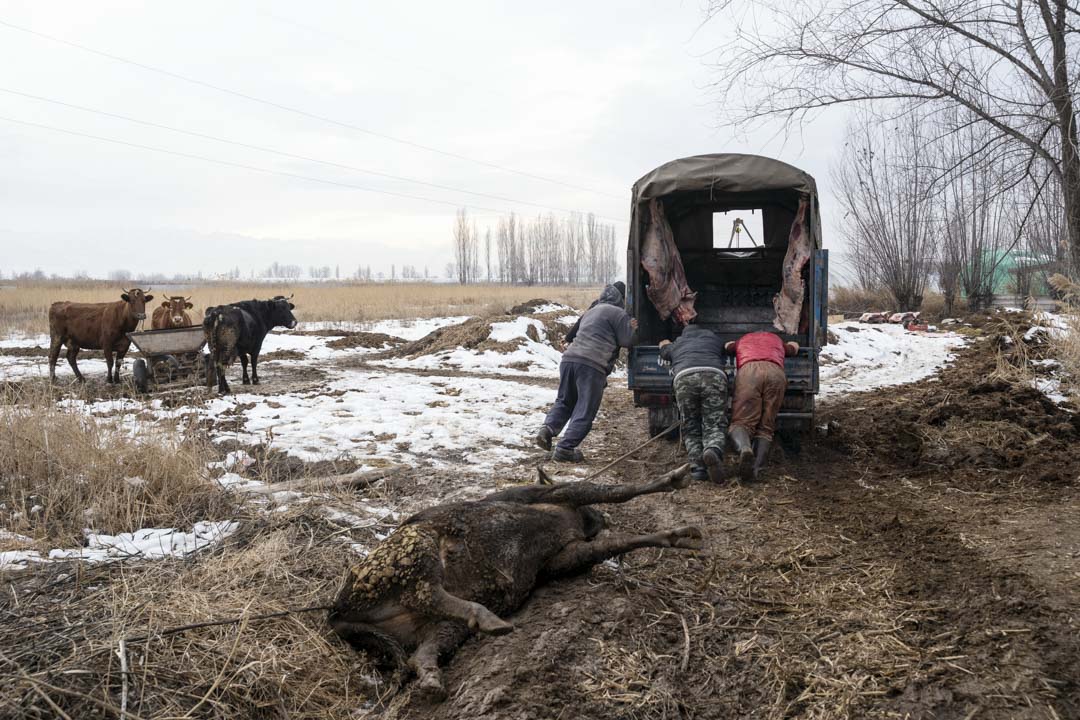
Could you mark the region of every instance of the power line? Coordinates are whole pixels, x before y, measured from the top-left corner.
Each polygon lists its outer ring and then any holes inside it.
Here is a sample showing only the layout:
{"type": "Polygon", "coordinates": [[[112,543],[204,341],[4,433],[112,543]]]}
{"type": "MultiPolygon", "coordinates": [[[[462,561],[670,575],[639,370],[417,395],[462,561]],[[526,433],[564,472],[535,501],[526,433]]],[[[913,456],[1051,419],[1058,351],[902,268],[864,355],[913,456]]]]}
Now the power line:
{"type": "Polygon", "coordinates": [[[249,101],[306,117],[392,142],[505,172],[514,174],[549,183],[624,200],[622,196],[527,172],[437,148],[364,128],[359,126],[223,87],[167,70],[129,59],[14,24],[0,19],[0,25],[65,45],[96,55],[196,85],[238,97],[249,101]]]}
{"type": "MultiPolygon", "coordinates": [[[[580,211],[487,193],[472,191],[461,188],[373,170],[292,153],[197,132],[190,131],[107,111],[100,110],[7,88],[0,87],[1,92],[99,115],[176,133],[280,156],[329,166],[434,188],[517,204],[530,206],[556,212],[572,214],[580,211]]],[[[601,219],[614,222],[626,222],[620,219],[597,215],[601,219]]]]}
{"type": "MultiPolygon", "coordinates": [[[[280,171],[161,148],[60,128],[53,126],[0,116],[0,120],[20,125],[48,130],[69,135],[180,157],[198,160],[218,165],[243,169],[271,175],[275,175],[375,193],[457,207],[461,207],[461,203],[391,191],[383,190],[284,171],[280,171]]],[[[497,209],[473,205],[468,205],[472,209],[502,215],[506,213],[497,209]]]]}

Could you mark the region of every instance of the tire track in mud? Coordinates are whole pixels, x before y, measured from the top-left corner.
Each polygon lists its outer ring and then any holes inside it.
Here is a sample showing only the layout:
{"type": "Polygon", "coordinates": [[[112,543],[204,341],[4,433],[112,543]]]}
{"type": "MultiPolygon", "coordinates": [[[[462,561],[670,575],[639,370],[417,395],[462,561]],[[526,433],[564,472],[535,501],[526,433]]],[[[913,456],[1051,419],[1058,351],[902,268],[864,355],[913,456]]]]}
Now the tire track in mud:
{"type": "MultiPolygon", "coordinates": [[[[435,708],[413,703],[406,689],[389,708],[388,718],[645,718],[816,717],[1063,718],[1080,716],[1080,600],[1075,580],[1025,572],[1024,562],[1039,548],[1011,535],[988,545],[974,543],[1000,515],[1037,506],[1050,524],[1077,508],[1075,491],[1063,487],[1018,494],[1006,486],[965,501],[959,513],[956,490],[932,475],[923,477],[881,459],[854,458],[825,442],[793,460],[778,457],[762,484],[721,488],[699,483],[685,491],[605,508],[616,529],[642,532],[684,524],[699,524],[706,534],[706,549],[691,556],[670,551],[640,551],[583,576],[542,587],[513,619],[518,629],[506,637],[472,639],[445,668],[451,698],[435,708]]],[[[645,439],[643,416],[622,388],[609,388],[603,411],[606,416],[587,441],[588,471],[645,439]]],[[[662,442],[614,471],[605,481],[639,481],[681,462],[676,446],[662,442]]]]}

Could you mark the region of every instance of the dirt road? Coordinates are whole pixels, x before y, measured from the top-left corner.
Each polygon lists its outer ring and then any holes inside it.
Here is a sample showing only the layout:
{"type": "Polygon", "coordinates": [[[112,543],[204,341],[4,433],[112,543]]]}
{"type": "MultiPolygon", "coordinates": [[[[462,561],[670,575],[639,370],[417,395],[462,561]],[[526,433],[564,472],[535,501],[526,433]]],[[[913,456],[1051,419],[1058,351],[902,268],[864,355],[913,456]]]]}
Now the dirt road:
{"type": "MultiPolygon", "coordinates": [[[[388,715],[409,718],[662,718],[805,717],[1080,718],[1080,455],[1072,450],[1080,420],[1027,389],[1004,383],[986,388],[990,357],[982,346],[962,352],[957,367],[918,387],[904,386],[829,402],[820,418],[834,430],[796,458],[776,460],[763,483],[722,489],[697,483],[687,491],[609,508],[613,525],[640,530],[686,523],[699,524],[706,532],[707,548],[695,557],[672,552],[642,551],[580,577],[543,588],[513,619],[518,629],[506,637],[475,639],[459,651],[446,672],[452,697],[439,707],[426,707],[401,694],[388,715]],[[987,424],[1006,437],[969,436],[964,447],[941,429],[972,406],[996,413],[962,424],[973,433],[987,424]]],[[[642,422],[604,423],[587,442],[596,462],[644,439],[642,422]]],[[[676,447],[663,444],[614,475],[634,481],[661,472],[677,461],[676,447]]],[[[613,387],[605,400],[607,417],[637,417],[626,391],[613,387]]]]}

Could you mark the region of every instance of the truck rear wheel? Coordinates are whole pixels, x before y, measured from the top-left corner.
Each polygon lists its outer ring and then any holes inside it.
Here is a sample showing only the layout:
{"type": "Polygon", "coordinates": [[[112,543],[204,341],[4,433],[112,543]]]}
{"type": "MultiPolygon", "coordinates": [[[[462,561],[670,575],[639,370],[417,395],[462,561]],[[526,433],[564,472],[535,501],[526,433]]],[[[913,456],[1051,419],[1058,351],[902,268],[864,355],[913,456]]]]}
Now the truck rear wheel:
{"type": "MultiPolygon", "coordinates": [[[[650,438],[655,437],[673,424],[679,420],[678,409],[674,406],[666,406],[662,407],[652,407],[648,408],[648,432],[650,438]]],[[[671,441],[676,441],[679,437],[679,429],[675,428],[665,434],[664,439],[671,441]]]]}
{"type": "Polygon", "coordinates": [[[793,457],[800,455],[802,448],[802,442],[803,438],[806,433],[801,429],[792,428],[792,429],[777,430],[776,437],[786,456],[793,457]]]}

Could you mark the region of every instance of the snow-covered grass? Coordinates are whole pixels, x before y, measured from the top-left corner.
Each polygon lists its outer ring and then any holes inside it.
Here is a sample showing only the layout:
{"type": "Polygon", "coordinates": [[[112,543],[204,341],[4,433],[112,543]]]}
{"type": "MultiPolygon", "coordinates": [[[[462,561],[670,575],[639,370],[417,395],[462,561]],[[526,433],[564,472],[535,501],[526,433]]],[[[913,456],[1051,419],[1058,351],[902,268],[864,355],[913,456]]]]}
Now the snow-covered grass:
{"type": "Polygon", "coordinates": [[[966,339],[954,333],[914,333],[892,324],[871,325],[850,321],[833,325],[829,329],[838,341],[824,347],[821,352],[820,379],[821,395],[828,396],[914,382],[930,376],[952,359],[952,351],[964,344],[966,339]]]}
{"type": "MultiPolygon", "coordinates": [[[[492,478],[516,469],[536,452],[528,438],[554,397],[554,388],[517,381],[523,376],[556,378],[562,353],[550,342],[544,322],[526,315],[493,322],[487,339],[510,350],[457,348],[411,359],[382,360],[367,366],[338,362],[370,350],[330,348],[333,338],[277,331],[267,337],[263,352],[295,351],[299,357],[275,361],[259,389],[234,384],[234,395],[219,397],[197,388],[187,403],[174,405],[154,396],[91,400],[67,398],[55,410],[73,418],[95,418],[89,425],[110,428],[116,443],[134,449],[168,431],[181,433],[199,423],[215,442],[236,441],[243,446],[260,444],[304,461],[349,459],[360,471],[395,464],[449,473],[462,481],[442,485],[427,501],[476,496],[491,487],[492,478]],[[301,369],[309,371],[299,381],[290,374],[301,369]],[[441,369],[454,370],[454,374],[430,374],[441,369]],[[461,374],[501,375],[500,379],[461,374]]],[[[951,333],[911,334],[896,326],[841,323],[830,328],[838,342],[823,349],[821,375],[824,396],[921,380],[949,361],[965,338],[951,333]]],[[[219,515],[205,514],[174,522],[130,520],[106,536],[91,516],[80,516],[78,528],[97,527],[86,533],[86,548],[70,550],[70,544],[43,545],[28,517],[0,516],[0,530],[35,536],[35,546],[27,549],[14,539],[0,540],[8,561],[21,567],[34,562],[77,557],[91,560],[183,554],[232,530],[219,515]]],[[[262,484],[246,470],[256,461],[241,449],[207,458],[193,474],[202,489],[237,499],[262,484]]],[[[397,516],[384,500],[352,498],[346,510],[325,504],[326,516],[334,522],[365,528],[383,526],[397,516]]],[[[416,340],[437,328],[464,321],[461,316],[412,321],[395,320],[339,326],[416,340]]],[[[257,495],[256,505],[271,513],[309,502],[324,507],[325,497],[292,492],[257,495]]],[[[0,357],[0,377],[21,377],[17,373],[41,374],[46,366],[44,357],[0,357]]],[[[117,471],[113,496],[123,499],[145,495],[144,472],[117,471]]],[[[42,337],[8,337],[2,347],[33,347],[42,337]]],[[[99,502],[75,497],[71,507],[100,513],[99,502]]],[[[87,375],[105,374],[101,360],[81,361],[87,375]]],[[[612,379],[613,389],[623,384],[621,372],[612,379]]],[[[569,314],[558,320],[568,326],[575,318],[569,314]]],[[[78,460],[64,459],[65,467],[74,467],[78,460]]],[[[554,305],[540,310],[566,311],[554,305]]]]}
{"type": "Polygon", "coordinates": [[[59,560],[83,560],[89,562],[104,562],[132,559],[159,559],[169,557],[183,557],[215,544],[234,532],[238,527],[238,523],[230,521],[213,522],[199,521],[187,532],[172,528],[150,528],[114,535],[108,535],[89,531],[85,531],[85,545],[77,548],[61,548],[51,550],[46,554],[36,550],[17,550],[0,552],[0,570],[24,569],[33,564],[59,560]]]}
{"type": "Polygon", "coordinates": [[[347,458],[374,467],[389,461],[436,467],[459,465],[472,474],[489,472],[498,465],[512,463],[522,457],[528,428],[541,422],[543,409],[552,400],[552,390],[505,381],[476,378],[422,378],[411,374],[376,371],[345,370],[336,374],[324,391],[285,393],[268,396],[243,393],[211,400],[203,411],[210,418],[239,405],[245,406],[241,430],[219,437],[255,443],[272,436],[272,446],[307,461],[347,458]]]}
{"type": "Polygon", "coordinates": [[[0,349],[23,348],[31,348],[36,347],[46,349],[50,347],[50,337],[46,334],[26,334],[21,332],[11,333],[7,338],[0,339],[0,349]]]}
{"type": "Polygon", "coordinates": [[[439,328],[460,323],[466,320],[471,316],[453,316],[418,319],[395,319],[376,321],[327,321],[301,322],[297,329],[302,331],[325,330],[358,331],[378,333],[382,333],[410,341],[419,339],[439,328]]]}
{"type": "Polygon", "coordinates": [[[562,353],[551,344],[543,323],[538,319],[522,316],[509,321],[492,323],[489,339],[493,342],[516,344],[516,348],[510,351],[494,350],[478,351],[459,347],[453,350],[438,352],[413,358],[399,358],[377,362],[388,367],[432,370],[450,368],[466,372],[494,374],[510,376],[557,377],[562,353]]]}
{"type": "Polygon", "coordinates": [[[1052,371],[1054,384],[1040,387],[1046,395],[1056,402],[1062,402],[1066,399],[1071,399],[1080,405],[1080,306],[1066,304],[1063,314],[1040,313],[1037,318],[1042,324],[1048,327],[1047,334],[1052,352],[1060,365],[1052,371]]]}

